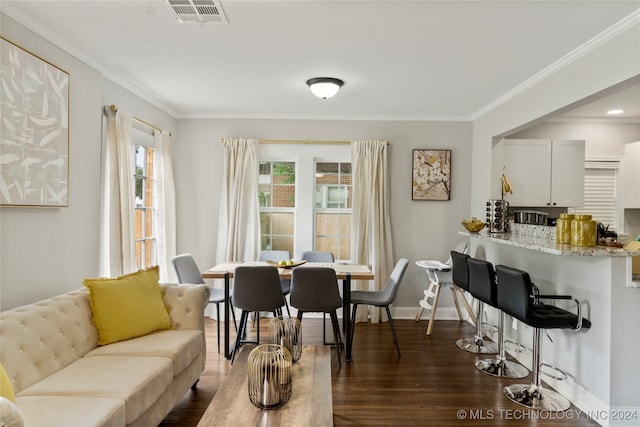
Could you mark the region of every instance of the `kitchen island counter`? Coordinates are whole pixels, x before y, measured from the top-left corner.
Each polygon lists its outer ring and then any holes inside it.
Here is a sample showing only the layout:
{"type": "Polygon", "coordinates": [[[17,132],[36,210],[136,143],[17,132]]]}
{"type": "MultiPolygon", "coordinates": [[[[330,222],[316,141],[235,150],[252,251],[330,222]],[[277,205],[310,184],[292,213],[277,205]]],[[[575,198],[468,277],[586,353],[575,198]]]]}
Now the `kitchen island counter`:
{"type": "MultiPolygon", "coordinates": [[[[637,415],[636,424],[640,419],[640,370],[638,363],[640,352],[640,341],[634,338],[640,328],[640,283],[632,279],[632,256],[640,256],[640,252],[610,247],[581,248],[556,244],[554,238],[549,238],[552,227],[544,227],[540,234],[533,236],[518,232],[504,233],[473,233],[462,231],[458,234],[471,237],[469,255],[486,260],[496,265],[504,265],[527,271],[542,294],[556,294],[571,295],[582,303],[583,316],[592,322],[591,328],[576,333],[568,330],[554,330],[547,332],[553,341],[544,339],[541,357],[543,361],[563,369],[568,375],[566,380],[560,381],[544,376],[543,380],[569,399],[575,406],[584,411],[604,411],[608,413],[623,409],[637,415]]],[[[509,322],[506,334],[512,340],[527,345],[532,341],[532,329],[519,322],[509,322]]],[[[526,366],[530,366],[531,354],[527,352],[511,354],[526,366]]],[[[557,301],[551,302],[575,313],[575,303],[557,301]]],[[[496,324],[498,319],[497,311],[489,310],[487,314],[488,322],[496,324]]],[[[617,425],[610,420],[594,419],[602,425],[617,425]]]]}
{"type": "Polygon", "coordinates": [[[460,231],[459,234],[512,246],[523,248],[535,251],[564,256],[596,256],[619,257],[640,256],[640,251],[629,251],[622,248],[618,248],[607,246],[585,247],[578,247],[566,244],[557,244],[555,240],[544,237],[534,236],[511,232],[507,233],[491,233],[484,231],[477,233],[473,233],[466,231],[460,231]]]}

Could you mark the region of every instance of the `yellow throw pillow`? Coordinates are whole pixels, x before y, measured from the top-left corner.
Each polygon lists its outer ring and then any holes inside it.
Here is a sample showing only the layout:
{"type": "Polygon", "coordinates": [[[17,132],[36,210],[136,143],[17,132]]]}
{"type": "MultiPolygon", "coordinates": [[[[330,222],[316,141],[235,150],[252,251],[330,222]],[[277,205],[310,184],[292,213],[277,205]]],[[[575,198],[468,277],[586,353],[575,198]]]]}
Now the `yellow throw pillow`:
{"type": "Polygon", "coordinates": [[[0,397],[3,397],[13,402],[15,401],[15,397],[12,383],[2,364],[0,364],[0,397]]]}
{"type": "Polygon", "coordinates": [[[170,317],[164,304],[161,287],[159,285],[159,267],[156,266],[114,279],[105,278],[86,279],[82,282],[90,290],[90,302],[95,324],[99,334],[98,345],[104,345],[145,335],[155,331],[168,329],[172,328],[170,317]]]}

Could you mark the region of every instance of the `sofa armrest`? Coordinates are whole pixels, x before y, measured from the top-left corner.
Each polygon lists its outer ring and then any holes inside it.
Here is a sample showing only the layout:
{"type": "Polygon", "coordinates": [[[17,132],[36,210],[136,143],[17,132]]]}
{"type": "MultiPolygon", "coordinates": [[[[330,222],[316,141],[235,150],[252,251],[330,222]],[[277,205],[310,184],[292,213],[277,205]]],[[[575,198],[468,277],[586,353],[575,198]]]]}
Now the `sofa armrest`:
{"type": "Polygon", "coordinates": [[[193,329],[204,330],[204,310],[208,303],[210,294],[210,288],[204,284],[161,284],[164,294],[164,303],[168,310],[173,325],[175,329],[193,329]]]}

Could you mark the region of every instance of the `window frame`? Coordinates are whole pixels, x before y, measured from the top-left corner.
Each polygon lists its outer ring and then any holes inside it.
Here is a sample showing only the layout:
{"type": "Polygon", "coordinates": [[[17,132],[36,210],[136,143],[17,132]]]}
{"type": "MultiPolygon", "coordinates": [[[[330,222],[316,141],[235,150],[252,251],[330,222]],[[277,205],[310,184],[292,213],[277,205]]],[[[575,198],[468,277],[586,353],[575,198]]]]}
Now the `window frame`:
{"type": "MultiPolygon", "coordinates": [[[[351,163],[351,145],[315,144],[300,144],[272,143],[260,145],[258,161],[287,162],[295,162],[296,178],[296,201],[294,225],[294,240],[292,256],[297,258],[303,251],[315,249],[315,217],[314,213],[315,195],[315,161],[351,163]],[[310,191],[302,191],[302,189],[310,189],[310,191]]],[[[348,260],[341,260],[348,263],[348,260]]]]}
{"type": "Polygon", "coordinates": [[[132,192],[134,197],[134,210],[133,214],[134,222],[134,249],[137,269],[144,269],[158,264],[158,237],[156,233],[157,207],[154,170],[156,152],[153,134],[132,124],[131,129],[131,145],[133,165],[134,188],[132,192]],[[137,147],[141,147],[145,152],[144,159],[145,163],[143,175],[139,175],[137,169],[138,165],[137,158],[137,147]],[[142,207],[136,203],[136,190],[138,178],[143,179],[142,192],[142,207]],[[147,207],[148,196],[152,197],[152,203],[147,207]],[[141,221],[139,230],[138,212],[141,212],[141,221]],[[148,214],[151,214],[151,223],[147,224],[148,214]],[[151,181],[151,187],[147,189],[145,184],[151,181]],[[140,249],[142,253],[138,254],[138,245],[141,241],[140,249]],[[151,159],[149,159],[149,152],[152,152],[151,159]],[[151,171],[149,174],[149,165],[151,165],[151,171]],[[147,253],[150,248],[151,254],[147,253]]]}

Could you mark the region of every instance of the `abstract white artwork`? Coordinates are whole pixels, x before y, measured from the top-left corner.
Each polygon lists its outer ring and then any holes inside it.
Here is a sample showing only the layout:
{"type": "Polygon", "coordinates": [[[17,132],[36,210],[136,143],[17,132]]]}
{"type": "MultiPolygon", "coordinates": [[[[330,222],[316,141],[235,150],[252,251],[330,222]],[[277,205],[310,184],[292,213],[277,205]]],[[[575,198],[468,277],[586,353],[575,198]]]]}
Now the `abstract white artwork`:
{"type": "Polygon", "coordinates": [[[21,206],[40,206],[61,207],[68,206],[69,144],[69,73],[36,56],[1,37],[0,58],[0,205],[21,206]]]}

